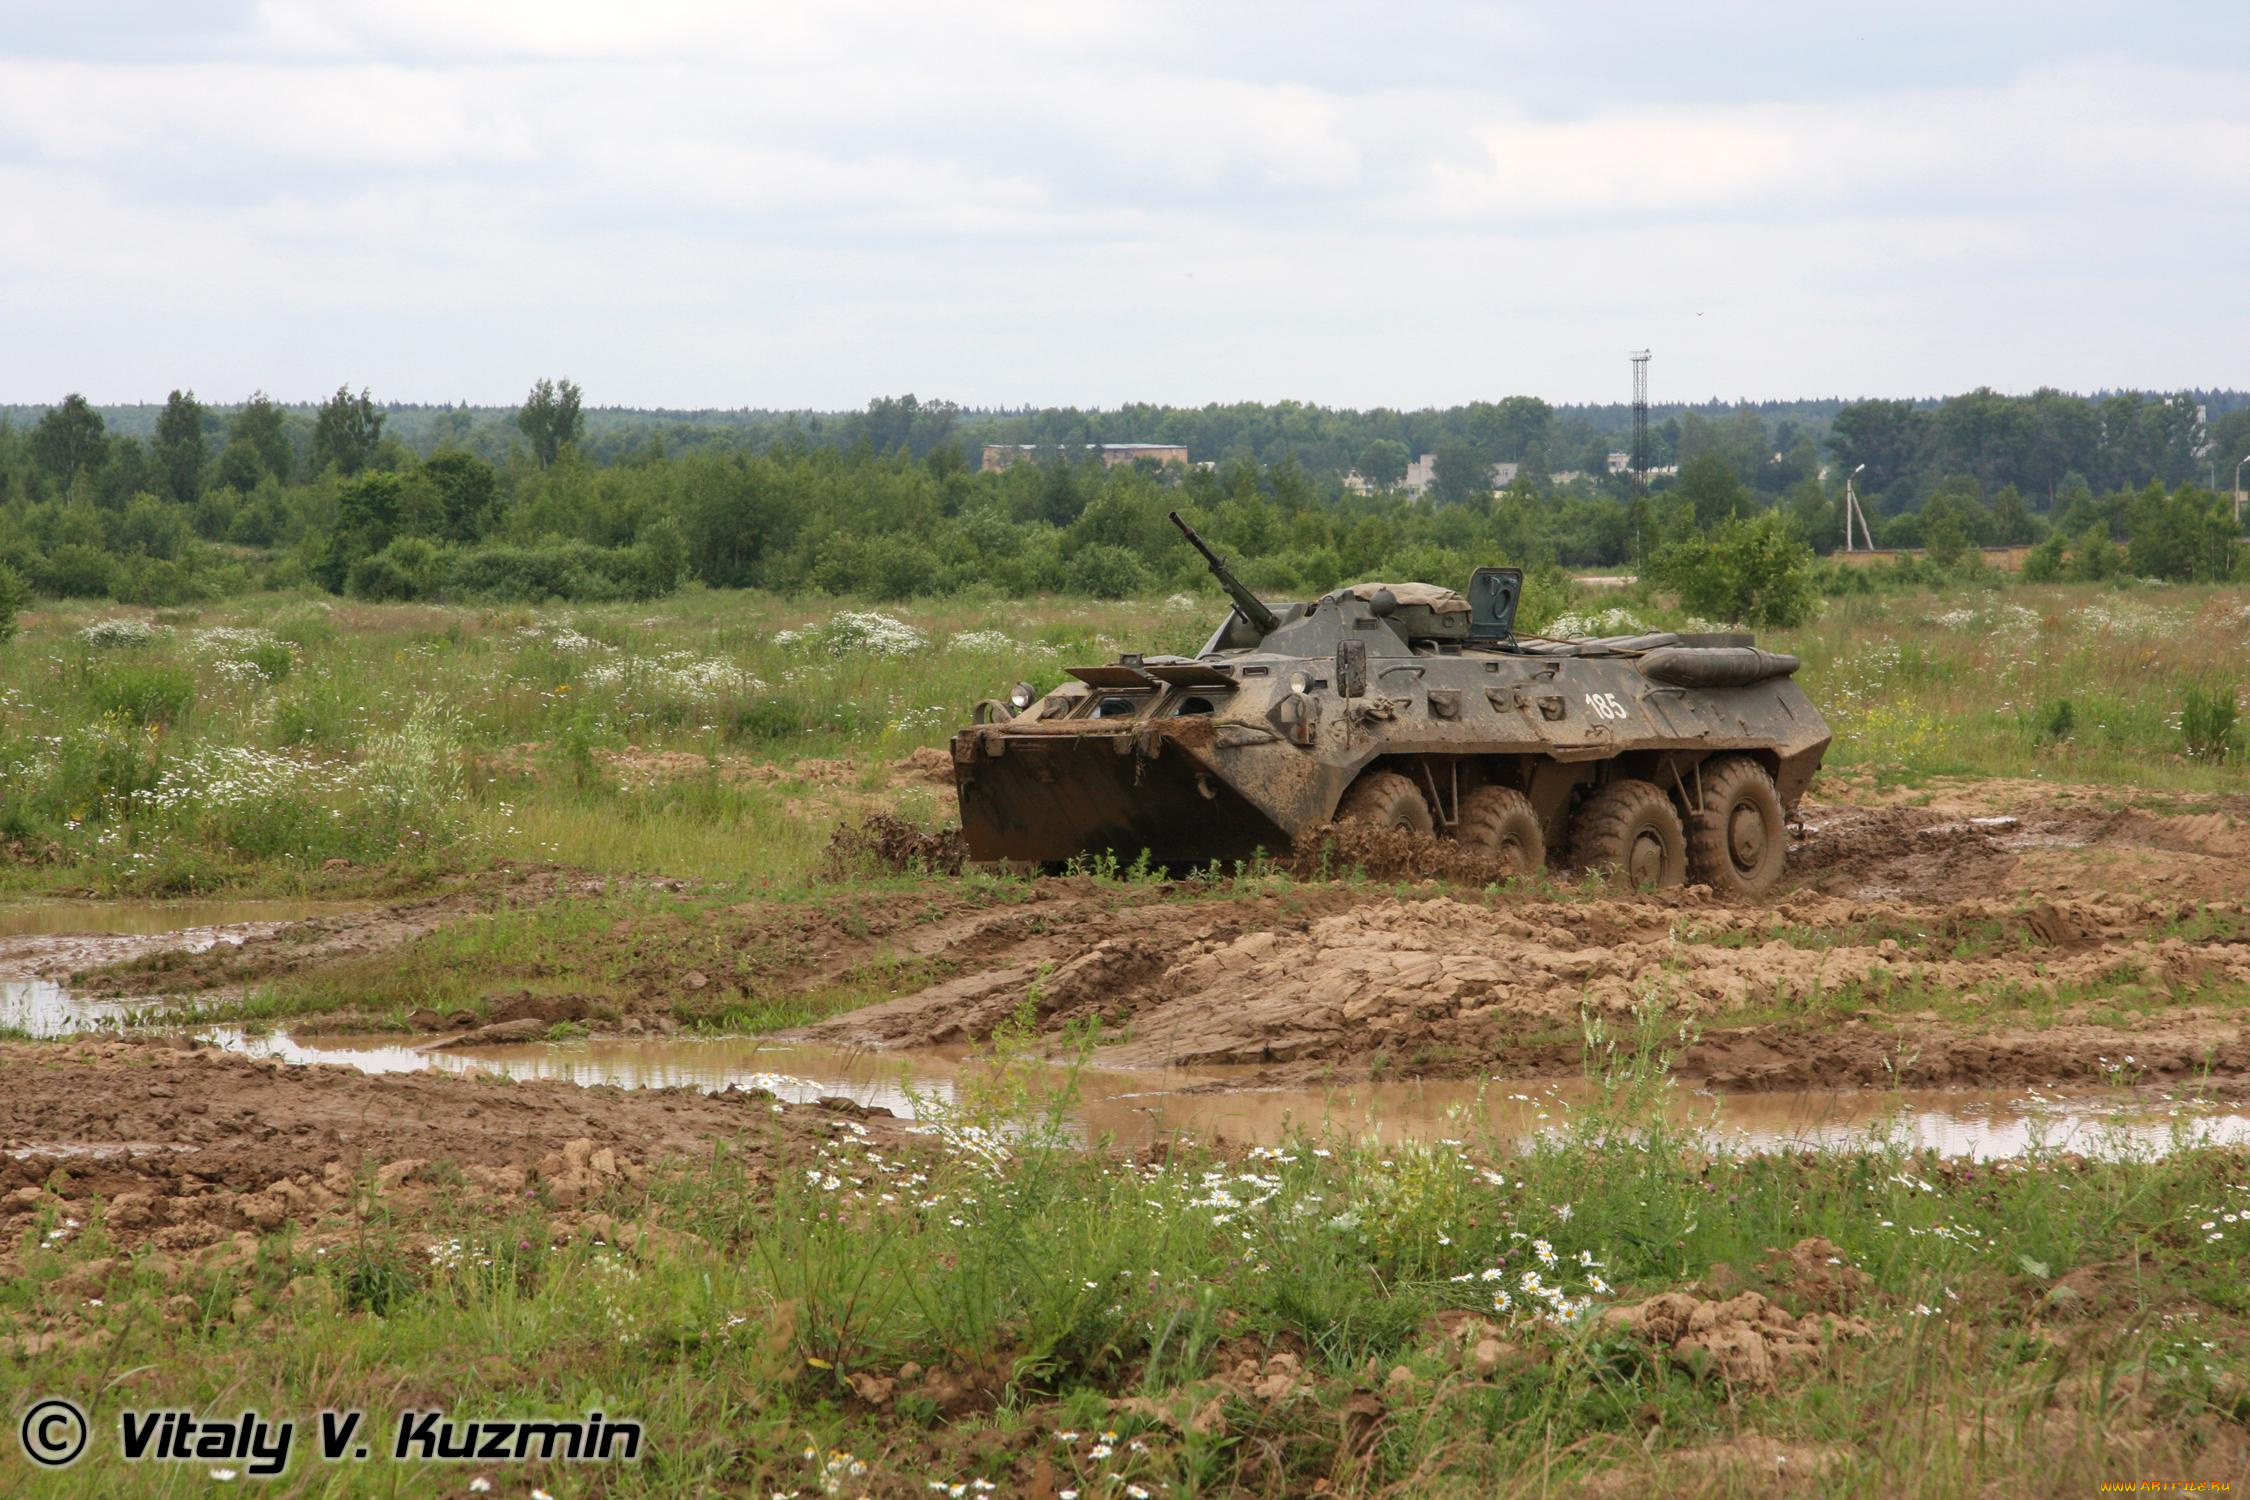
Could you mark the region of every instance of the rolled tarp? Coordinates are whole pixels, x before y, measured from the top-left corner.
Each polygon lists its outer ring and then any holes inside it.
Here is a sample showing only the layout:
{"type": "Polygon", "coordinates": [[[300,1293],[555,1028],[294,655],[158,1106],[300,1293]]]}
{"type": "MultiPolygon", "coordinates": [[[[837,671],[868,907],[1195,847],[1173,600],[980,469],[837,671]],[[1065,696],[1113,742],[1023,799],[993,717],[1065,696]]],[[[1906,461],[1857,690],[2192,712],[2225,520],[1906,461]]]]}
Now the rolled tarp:
{"type": "Polygon", "coordinates": [[[1749,647],[1698,647],[1679,646],[1656,649],[1637,659],[1640,672],[1652,681],[1685,688],[1718,688],[1746,686],[1773,678],[1790,676],[1801,666],[1796,656],[1749,647]]]}

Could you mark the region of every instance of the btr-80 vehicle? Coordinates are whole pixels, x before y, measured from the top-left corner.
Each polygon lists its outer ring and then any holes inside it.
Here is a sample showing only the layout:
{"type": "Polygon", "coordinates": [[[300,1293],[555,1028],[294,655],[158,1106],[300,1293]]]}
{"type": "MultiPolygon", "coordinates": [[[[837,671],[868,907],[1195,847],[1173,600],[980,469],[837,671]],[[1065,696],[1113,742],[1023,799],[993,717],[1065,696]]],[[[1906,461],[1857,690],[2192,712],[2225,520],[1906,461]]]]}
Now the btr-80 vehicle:
{"type": "Polygon", "coordinates": [[[1756,896],[1776,883],[1786,856],[1785,817],[1808,787],[1832,736],[1792,676],[1796,658],[1758,649],[1747,633],[1653,634],[1603,639],[1545,639],[1514,632],[1521,570],[1478,568],[1465,594],[1425,584],[1361,584],[1276,608],[1255,597],[1176,513],[1170,518],[1205,557],[1235,604],[1196,657],[1124,655],[1115,664],[1069,668],[1070,681],[1042,696],[1020,683],[1005,702],[987,700],[951,745],[965,839],[973,859],[1053,865],[1090,853],[1178,868],[1289,852],[1302,833],[1347,820],[1448,837],[1488,850],[1501,870],[1522,873],[1550,862],[1609,871],[1639,886],[1701,882],[1728,896],[1756,896]]]}

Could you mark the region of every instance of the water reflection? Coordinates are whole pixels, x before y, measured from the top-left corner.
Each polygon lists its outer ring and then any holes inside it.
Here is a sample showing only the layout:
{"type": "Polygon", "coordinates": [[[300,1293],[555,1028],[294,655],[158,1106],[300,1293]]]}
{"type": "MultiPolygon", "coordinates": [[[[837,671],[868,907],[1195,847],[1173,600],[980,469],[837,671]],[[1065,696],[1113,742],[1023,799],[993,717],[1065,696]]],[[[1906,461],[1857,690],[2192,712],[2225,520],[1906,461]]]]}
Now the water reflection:
{"type": "Polygon", "coordinates": [[[130,1010],[146,1008],[149,1002],[120,1003],[83,998],[55,977],[133,958],[164,948],[200,954],[224,946],[238,946],[287,922],[365,909],[364,903],[296,900],[257,901],[113,902],[74,901],[0,904],[0,1029],[46,1038],[114,1025],[130,1010]]]}
{"type": "MultiPolygon", "coordinates": [[[[1768,1092],[1722,1096],[1679,1089],[1669,1096],[1672,1117],[1703,1130],[1714,1151],[1829,1150],[1866,1144],[1872,1132],[1914,1149],[1984,1159],[2042,1150],[2113,1154],[2162,1151],[2179,1142],[2250,1144],[2250,1117],[2149,1094],[1919,1091],[1902,1093],[1768,1092]]],[[[879,1053],[738,1038],[656,1038],[436,1050],[388,1038],[252,1038],[227,1028],[210,1037],[233,1049],[295,1063],[338,1063],[373,1072],[431,1070],[631,1087],[764,1088],[793,1103],[835,1095],[911,1117],[925,1100],[950,1107],[989,1075],[989,1065],[959,1051],[879,1053]]],[[[1292,1088],[1245,1087],[1246,1069],[1082,1070],[1073,1117],[1086,1135],[1135,1147],[1180,1134],[1206,1141],[1271,1144],[1295,1129],[1336,1131],[1388,1141],[1495,1137],[1518,1142],[1561,1129],[1593,1103],[1582,1083],[1513,1084],[1498,1080],[1371,1082],[1292,1088]]]]}
{"type": "Polygon", "coordinates": [[[14,976],[0,977],[0,1030],[18,1032],[37,1038],[51,1038],[118,1024],[128,1007],[120,1004],[75,996],[66,986],[48,979],[14,976]]]}
{"type": "Polygon", "coordinates": [[[189,937],[190,930],[257,922],[285,922],[364,909],[364,903],[306,900],[243,900],[239,901],[85,901],[0,903],[0,937],[111,934],[135,936],[160,935],[177,932],[189,937]]]}

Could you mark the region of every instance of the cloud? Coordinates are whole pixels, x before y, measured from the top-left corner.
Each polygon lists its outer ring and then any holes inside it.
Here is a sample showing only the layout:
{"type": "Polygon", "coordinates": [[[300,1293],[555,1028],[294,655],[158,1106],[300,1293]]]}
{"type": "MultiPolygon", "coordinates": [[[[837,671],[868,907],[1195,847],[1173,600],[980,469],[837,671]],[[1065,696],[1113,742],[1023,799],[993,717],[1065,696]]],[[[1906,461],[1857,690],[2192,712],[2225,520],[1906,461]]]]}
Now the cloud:
{"type": "Polygon", "coordinates": [[[1007,402],[1284,396],[1389,404],[1533,391],[1561,398],[1608,395],[1624,348],[1657,343],[1660,371],[1709,393],[1950,389],[1978,382],[2221,383],[2208,359],[2247,331],[2226,298],[2189,298],[2152,246],[2240,244],[2250,224],[2250,73],[2239,11],[2210,12],[2201,56],[2182,56],[2166,26],[2125,26],[2073,5],[1986,16],[1912,0],[1879,24],[1751,4],[1700,18],[1637,2],[1601,18],[1531,6],[1180,4],[766,5],[264,0],[188,30],[171,8],[107,7],[113,26],[33,19],[0,52],[0,304],[16,333],[0,354],[0,399],[37,399],[74,384],[122,398],[225,375],[301,394],[351,375],[398,395],[512,396],[537,371],[570,368],[603,400],[850,405],[888,388],[1007,402]]]}

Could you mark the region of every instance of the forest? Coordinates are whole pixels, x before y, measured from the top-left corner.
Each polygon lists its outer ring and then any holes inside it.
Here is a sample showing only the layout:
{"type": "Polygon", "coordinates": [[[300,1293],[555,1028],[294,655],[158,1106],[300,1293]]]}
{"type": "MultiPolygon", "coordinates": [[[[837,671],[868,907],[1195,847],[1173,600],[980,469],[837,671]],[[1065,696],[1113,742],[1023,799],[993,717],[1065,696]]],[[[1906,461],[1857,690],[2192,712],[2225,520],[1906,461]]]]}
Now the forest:
{"type": "Polygon", "coordinates": [[[2006,396],[1985,389],[1937,400],[1799,401],[1661,408],[1651,418],[1649,488],[1608,472],[1608,456],[1631,444],[1627,408],[1556,406],[1526,395],[1434,411],[1340,410],[1293,403],[1002,412],[889,396],[854,412],[671,412],[587,407],[576,384],[542,378],[517,408],[387,404],[343,386],[320,404],[282,404],[261,393],[227,406],[175,390],[162,406],[98,407],[75,394],[47,407],[0,408],[0,591],[171,606],[255,588],[314,587],[368,599],[592,600],[653,597],[688,583],[877,598],[1058,593],[1118,598],[1197,586],[1201,567],[1163,520],[1170,508],[1188,512],[1262,590],[1315,590],[1367,575],[1457,579],[1482,562],[1681,573],[1710,563],[1714,544],[1781,539],[1808,557],[1840,546],[1842,488],[1852,475],[1880,546],[1926,549],[1935,566],[1975,565],[1977,546],[2036,544],[2035,577],[2233,577],[2242,548],[2227,490],[2234,460],[2250,453],[2250,394],[2233,391],[2006,396]],[[1191,466],[1102,466],[1083,445],[1124,441],[1183,443],[1191,466]],[[980,473],[985,442],[1036,444],[1035,461],[980,473]],[[1436,480],[1420,498],[1397,488],[1411,457],[1434,454],[1436,480]],[[1495,462],[1519,465],[1516,480],[1496,493],[1486,476],[1495,462]]]}

